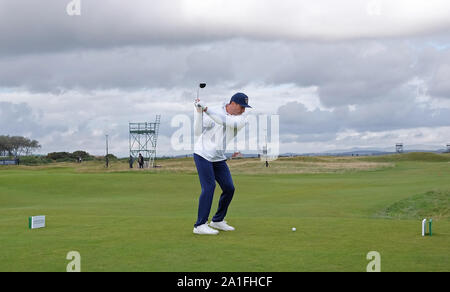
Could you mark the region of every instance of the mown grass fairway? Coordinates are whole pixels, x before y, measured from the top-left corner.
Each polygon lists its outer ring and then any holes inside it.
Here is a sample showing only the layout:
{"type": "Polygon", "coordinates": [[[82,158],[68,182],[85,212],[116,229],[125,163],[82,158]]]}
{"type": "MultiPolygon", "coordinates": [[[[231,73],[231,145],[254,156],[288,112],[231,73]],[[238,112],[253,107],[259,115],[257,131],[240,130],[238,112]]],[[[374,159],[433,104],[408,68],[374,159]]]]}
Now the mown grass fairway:
{"type": "MultiPolygon", "coordinates": [[[[295,158],[281,160],[266,170],[261,162],[246,160],[230,161],[236,192],[226,220],[238,230],[228,233],[222,232],[217,236],[197,236],[191,233],[196,216],[200,187],[192,159],[158,161],[163,167],[156,171],[128,171],[125,164],[116,165],[106,173],[100,164],[61,164],[38,167],[0,167],[0,271],[66,271],[68,251],[78,251],[81,255],[81,271],[366,271],[368,251],[378,251],[381,255],[381,271],[450,271],[450,222],[449,217],[450,159],[448,155],[406,155],[401,157],[393,156],[366,158],[325,158],[321,161],[306,160],[305,171],[296,171],[302,166],[295,163],[295,158]],[[27,216],[47,215],[46,229],[28,230],[27,216]],[[421,228],[419,216],[431,216],[433,220],[433,237],[420,237],[421,228]],[[358,163],[382,163],[361,168],[358,163]],[[356,163],[359,167],[345,167],[345,163],[356,163]],[[342,163],[341,171],[337,171],[334,163],[342,163]]],[[[211,215],[215,212],[221,189],[217,187],[211,215]]]]}

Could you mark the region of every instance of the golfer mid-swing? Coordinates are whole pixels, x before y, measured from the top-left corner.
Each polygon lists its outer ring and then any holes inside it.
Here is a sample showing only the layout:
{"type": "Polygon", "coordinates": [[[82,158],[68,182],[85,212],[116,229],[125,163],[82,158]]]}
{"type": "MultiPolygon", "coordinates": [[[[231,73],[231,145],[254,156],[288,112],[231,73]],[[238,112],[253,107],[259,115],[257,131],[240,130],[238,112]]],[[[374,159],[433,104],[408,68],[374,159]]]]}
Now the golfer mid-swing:
{"type": "Polygon", "coordinates": [[[198,217],[193,230],[194,234],[219,234],[218,230],[229,231],[235,230],[224,219],[227,213],[228,208],[232,200],[235,190],[231,175],[228,167],[226,161],[225,153],[226,147],[236,136],[238,132],[246,125],[247,121],[246,117],[242,115],[248,107],[248,97],[242,93],[237,93],[231,98],[230,102],[218,107],[206,107],[198,98],[195,102],[196,109],[194,123],[194,131],[197,141],[195,144],[194,159],[200,180],[201,188],[201,194],[199,200],[198,217]],[[208,226],[208,221],[213,200],[214,191],[216,186],[216,180],[222,190],[217,212],[208,226]]]}

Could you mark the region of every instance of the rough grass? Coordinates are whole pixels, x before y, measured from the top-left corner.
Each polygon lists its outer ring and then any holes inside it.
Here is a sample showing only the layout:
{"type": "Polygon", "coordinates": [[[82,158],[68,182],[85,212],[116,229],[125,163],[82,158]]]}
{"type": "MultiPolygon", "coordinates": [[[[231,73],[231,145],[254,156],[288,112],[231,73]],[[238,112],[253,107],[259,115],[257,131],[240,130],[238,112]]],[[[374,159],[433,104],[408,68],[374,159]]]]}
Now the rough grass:
{"type": "Polygon", "coordinates": [[[406,199],[401,200],[389,206],[379,213],[378,212],[377,217],[399,219],[421,219],[426,218],[450,220],[450,190],[434,190],[425,193],[416,195],[406,199]]]}
{"type": "Polygon", "coordinates": [[[359,158],[359,160],[375,162],[393,162],[406,161],[429,162],[450,162],[450,154],[444,153],[445,154],[440,154],[424,152],[414,152],[410,153],[398,154],[378,156],[364,157],[359,158]]]}
{"type": "MultiPolygon", "coordinates": [[[[373,171],[388,168],[392,168],[396,164],[389,162],[380,162],[360,161],[354,158],[336,157],[283,157],[269,163],[269,167],[265,167],[265,163],[259,159],[252,158],[228,160],[228,164],[232,172],[238,174],[307,174],[330,173],[340,173],[360,171],[373,171]]],[[[87,161],[80,164],[76,163],[54,163],[45,165],[33,166],[7,166],[2,169],[33,170],[56,170],[64,168],[69,168],[78,173],[130,172],[175,173],[196,173],[196,169],[195,164],[192,158],[181,158],[179,159],[167,159],[156,161],[159,167],[141,170],[136,167],[130,169],[127,162],[121,161],[111,162],[109,168],[105,168],[104,162],[96,161],[87,161]]]]}
{"type": "Polygon", "coordinates": [[[394,163],[382,162],[369,162],[338,158],[337,157],[329,158],[314,158],[297,157],[293,158],[279,158],[278,160],[270,162],[268,168],[266,168],[264,162],[257,159],[250,159],[234,160],[229,163],[231,170],[238,173],[255,174],[291,174],[338,173],[361,171],[366,171],[379,170],[385,168],[394,167],[394,163]]]}
{"type": "MultiPolygon", "coordinates": [[[[270,166],[266,169],[264,161],[254,158],[228,160],[228,164],[232,172],[238,174],[308,174],[331,173],[341,173],[367,171],[376,171],[395,167],[397,162],[450,162],[450,154],[441,154],[417,152],[413,153],[397,154],[380,156],[362,157],[345,157],[325,156],[307,157],[309,156],[287,157],[281,157],[274,161],[270,161],[270,166]]],[[[100,161],[86,161],[80,164],[76,163],[63,162],[32,166],[2,166],[2,169],[9,169],[46,170],[50,171],[65,168],[69,168],[78,173],[130,172],[174,173],[196,173],[196,168],[192,158],[181,158],[177,159],[169,159],[157,160],[158,168],[154,168],[141,170],[136,167],[130,169],[127,161],[112,161],[108,169],[105,168],[104,162],[100,161]]]]}

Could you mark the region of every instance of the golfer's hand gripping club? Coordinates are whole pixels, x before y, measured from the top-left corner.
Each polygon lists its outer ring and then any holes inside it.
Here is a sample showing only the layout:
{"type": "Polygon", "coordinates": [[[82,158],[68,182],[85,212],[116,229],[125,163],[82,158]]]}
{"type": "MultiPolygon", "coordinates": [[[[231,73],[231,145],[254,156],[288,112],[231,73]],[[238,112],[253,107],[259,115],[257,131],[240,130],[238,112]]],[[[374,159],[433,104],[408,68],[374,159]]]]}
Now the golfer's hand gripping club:
{"type": "Polygon", "coordinates": [[[194,103],[195,106],[198,112],[205,112],[207,109],[207,107],[203,105],[202,104],[200,101],[200,99],[196,99],[194,103]]]}

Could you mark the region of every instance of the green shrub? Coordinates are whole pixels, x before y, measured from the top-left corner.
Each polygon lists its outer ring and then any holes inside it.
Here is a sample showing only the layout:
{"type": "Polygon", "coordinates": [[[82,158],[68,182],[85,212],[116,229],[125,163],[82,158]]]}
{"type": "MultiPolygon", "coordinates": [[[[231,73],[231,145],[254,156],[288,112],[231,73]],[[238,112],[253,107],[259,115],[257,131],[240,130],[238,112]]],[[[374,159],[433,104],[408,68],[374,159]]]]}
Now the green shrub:
{"type": "Polygon", "coordinates": [[[94,160],[94,157],[92,156],[88,153],[84,151],[76,151],[72,153],[64,152],[58,152],[48,153],[47,158],[57,162],[73,162],[77,161],[79,157],[81,157],[83,161],[89,161],[94,160]]]}
{"type": "Polygon", "coordinates": [[[22,156],[24,157],[20,157],[20,165],[34,166],[39,165],[47,164],[52,163],[52,160],[44,156],[22,156]]]}
{"type": "Polygon", "coordinates": [[[110,162],[111,161],[117,161],[118,159],[115,155],[111,154],[108,154],[107,156],[110,162]]]}

